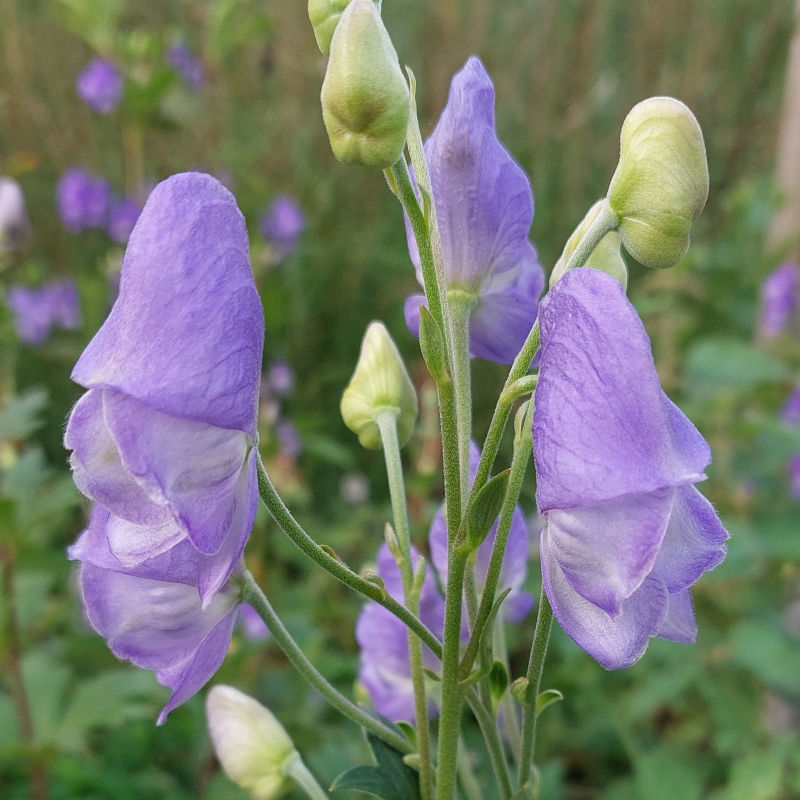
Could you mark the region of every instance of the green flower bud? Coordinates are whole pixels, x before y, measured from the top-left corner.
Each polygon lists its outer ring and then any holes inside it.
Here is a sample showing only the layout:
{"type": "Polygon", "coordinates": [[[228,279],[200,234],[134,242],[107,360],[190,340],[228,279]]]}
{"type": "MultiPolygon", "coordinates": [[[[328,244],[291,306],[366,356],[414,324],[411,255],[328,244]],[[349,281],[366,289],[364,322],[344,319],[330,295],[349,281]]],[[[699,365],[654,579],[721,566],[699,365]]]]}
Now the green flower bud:
{"type": "Polygon", "coordinates": [[[351,0],[308,0],[308,13],[320,51],[327,56],[330,51],[330,44],[335,29],[343,12],[351,0]]]}
{"type": "MultiPolygon", "coordinates": [[[[618,280],[624,288],[627,288],[628,273],[626,264],[621,252],[621,237],[617,231],[611,231],[603,237],[582,266],[591,267],[605,272],[618,280]]],[[[549,283],[551,287],[564,275],[567,262],[591,224],[599,213],[604,201],[599,199],[589,210],[582,221],[568,239],[561,255],[555,265],[551,274],[549,283]]]]}
{"type": "Polygon", "coordinates": [[[682,102],[670,97],[654,97],[637,104],[626,117],[621,132],[620,160],[610,183],[607,198],[612,209],[620,218],[619,229],[623,244],[630,254],[646,266],[656,268],[670,267],[679,262],[688,250],[690,229],[705,205],[709,187],[709,179],[705,147],[701,129],[694,115],[682,102]]]}
{"type": "Polygon", "coordinates": [[[396,346],[382,322],[373,321],[368,327],[363,339],[359,359],[350,381],[342,396],[340,407],[342,417],[347,427],[357,435],[362,446],[368,449],[380,449],[382,445],[380,431],[376,421],[379,414],[388,411],[396,414],[398,442],[401,447],[407,443],[411,436],[418,412],[417,396],[396,346]]]}
{"type": "Polygon", "coordinates": [[[321,93],[323,119],[335,158],[344,163],[356,163],[375,168],[388,168],[400,158],[405,144],[409,112],[409,89],[400,67],[398,57],[375,3],[370,0],[351,0],[336,26],[330,45],[330,57],[321,93]]]}
{"type": "Polygon", "coordinates": [[[224,685],[215,685],[208,694],[206,705],[208,727],[217,756],[226,774],[256,800],[271,800],[278,797],[286,788],[286,779],[294,760],[299,757],[291,740],[285,730],[270,711],[255,700],[232,687],[224,685]]]}

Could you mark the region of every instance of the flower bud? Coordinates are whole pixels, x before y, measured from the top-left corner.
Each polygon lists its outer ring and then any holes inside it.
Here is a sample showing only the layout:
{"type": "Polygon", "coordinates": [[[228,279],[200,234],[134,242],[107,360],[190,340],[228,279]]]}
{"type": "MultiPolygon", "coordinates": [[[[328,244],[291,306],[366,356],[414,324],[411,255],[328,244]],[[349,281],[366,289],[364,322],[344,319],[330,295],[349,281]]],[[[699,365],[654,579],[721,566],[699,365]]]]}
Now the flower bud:
{"type": "Polygon", "coordinates": [[[359,359],[350,381],[342,396],[340,407],[342,417],[347,427],[357,435],[362,446],[368,449],[380,449],[382,445],[380,431],[376,421],[380,412],[391,411],[397,414],[397,434],[400,447],[404,446],[410,438],[418,413],[417,396],[396,346],[382,322],[373,321],[368,327],[363,339],[359,359]]]}
{"type": "Polygon", "coordinates": [[[28,237],[29,226],[23,193],[17,182],[10,178],[0,176],[0,255],[21,250],[24,246],[28,237]]]}
{"type": "Polygon", "coordinates": [[[232,687],[224,685],[215,685],[207,696],[206,708],[208,727],[217,756],[226,774],[238,785],[250,793],[255,800],[272,800],[284,792],[289,767],[296,756],[294,745],[284,729],[270,711],[255,700],[232,687]]]}
{"type": "Polygon", "coordinates": [[[330,44],[335,29],[343,12],[351,0],[308,0],[308,14],[318,46],[323,55],[328,55],[330,51],[330,44]]]}
{"type": "Polygon", "coordinates": [[[409,90],[399,64],[398,57],[375,3],[370,0],[352,0],[341,16],[331,41],[329,61],[321,92],[323,118],[335,158],[344,163],[356,163],[375,168],[388,168],[400,158],[405,143],[409,111],[409,90]]]}
{"type": "MultiPolygon", "coordinates": [[[[620,282],[623,287],[627,289],[627,267],[621,252],[621,240],[618,231],[611,231],[603,237],[589,256],[585,264],[578,265],[597,269],[609,274],[620,282]]],[[[551,287],[564,275],[567,262],[591,224],[597,216],[604,201],[599,199],[589,210],[582,221],[568,239],[561,255],[555,265],[551,274],[549,283],[551,287]]]]}
{"type": "Polygon", "coordinates": [[[621,132],[620,160],[610,183],[607,198],[612,210],[620,217],[619,230],[623,244],[630,254],[645,266],[656,268],[670,267],[679,262],[688,250],[690,229],[705,205],[709,187],[709,179],[705,147],[701,129],[694,115],[682,102],[670,97],[654,97],[641,102],[630,111],[623,124],[621,132]]]}

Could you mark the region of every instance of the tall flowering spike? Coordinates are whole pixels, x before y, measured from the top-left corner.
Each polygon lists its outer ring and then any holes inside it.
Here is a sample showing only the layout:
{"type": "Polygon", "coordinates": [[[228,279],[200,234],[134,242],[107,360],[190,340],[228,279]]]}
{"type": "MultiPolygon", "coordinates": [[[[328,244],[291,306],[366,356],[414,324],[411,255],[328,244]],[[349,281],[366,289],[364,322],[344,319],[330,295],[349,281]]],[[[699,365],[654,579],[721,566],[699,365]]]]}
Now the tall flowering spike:
{"type": "Polygon", "coordinates": [[[644,265],[653,268],[663,268],[675,265],[682,259],[688,249],[691,226],[699,216],[705,204],[709,188],[709,178],[705,147],[701,129],[693,113],[679,100],[669,97],[653,97],[639,103],[627,115],[621,130],[620,159],[610,184],[607,197],[610,206],[620,219],[619,230],[623,244],[630,254],[644,265]]]}
{"type": "Polygon", "coordinates": [[[123,263],[119,295],[109,316],[76,363],[71,377],[88,390],[70,413],[65,438],[75,481],[80,490],[112,513],[107,535],[111,552],[124,567],[134,567],[165,553],[186,540],[198,551],[195,584],[204,603],[211,603],[237,565],[254,520],[257,498],[255,433],[263,338],[263,313],[248,261],[248,241],[244,221],[232,196],[219,182],[207,175],[186,172],[162,182],[153,190],[131,235],[123,263]]]}
{"type": "Polygon", "coordinates": [[[230,686],[216,685],[209,692],[206,703],[207,723],[216,754],[226,773],[233,781],[247,791],[256,800],[271,800],[282,795],[286,787],[286,779],[289,762],[299,757],[291,740],[280,723],[269,710],[252,698],[230,686]]]}
{"type": "MultiPolygon", "coordinates": [[[[512,362],[535,321],[539,296],[544,285],[544,275],[528,237],[533,217],[533,196],[527,177],[498,139],[495,130],[493,85],[481,61],[473,55],[453,78],[447,104],[432,135],[425,144],[425,156],[429,168],[442,245],[445,275],[448,287],[475,295],[477,301],[470,318],[470,348],[471,355],[502,363],[512,362]]],[[[419,328],[419,307],[426,303],[423,295],[414,295],[406,301],[405,311],[407,324],[417,336],[419,328]]],[[[418,280],[422,283],[421,263],[413,233],[407,224],[408,250],[416,267],[418,280]]]]}
{"type": "Polygon", "coordinates": [[[0,259],[8,252],[16,252],[23,249],[27,241],[30,227],[26,211],[25,199],[21,188],[17,182],[10,178],[0,176],[0,259]]]}
{"type": "Polygon", "coordinates": [[[323,119],[334,155],[342,163],[355,163],[379,169],[388,168],[400,158],[405,144],[409,112],[409,90],[394,47],[373,0],[351,0],[336,26],[330,45],[330,57],[321,92],[323,119]]]}
{"type": "Polygon", "coordinates": [[[764,280],[761,290],[761,312],[759,322],[759,333],[766,338],[773,338],[778,336],[789,328],[800,307],[800,266],[790,261],[779,266],[764,280]]]}
{"type": "Polygon", "coordinates": [[[533,425],[538,507],[545,520],[540,549],[545,590],[555,614],[566,634],[609,670],[628,666],[642,656],[651,635],[684,642],[694,641],[696,633],[689,588],[704,571],[714,568],[725,556],[728,535],[713,509],[693,485],[702,479],[711,454],[705,439],[661,390],[644,328],[618,281],[600,271],[583,268],[571,271],[554,285],[541,305],[541,362],[533,425]]]}
{"type": "Polygon", "coordinates": [[[418,412],[417,396],[400,354],[384,325],[374,320],[368,327],[362,342],[359,359],[350,381],[343,394],[340,406],[342,417],[347,427],[357,435],[362,446],[368,449],[380,449],[382,445],[380,431],[376,421],[378,413],[389,410],[396,414],[398,439],[401,447],[405,445],[411,437],[418,412]]]}
{"type": "Polygon", "coordinates": [[[120,102],[123,90],[124,78],[115,65],[107,59],[98,57],[92,60],[78,76],[75,87],[78,95],[88,107],[99,113],[106,114],[116,109],[120,102]]]}

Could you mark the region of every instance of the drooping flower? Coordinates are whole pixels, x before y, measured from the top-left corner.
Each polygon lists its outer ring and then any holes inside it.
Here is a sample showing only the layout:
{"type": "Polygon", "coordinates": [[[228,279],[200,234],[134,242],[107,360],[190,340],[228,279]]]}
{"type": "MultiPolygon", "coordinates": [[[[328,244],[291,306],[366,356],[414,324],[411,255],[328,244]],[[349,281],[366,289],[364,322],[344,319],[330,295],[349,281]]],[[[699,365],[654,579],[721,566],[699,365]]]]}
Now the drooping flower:
{"type": "Polygon", "coordinates": [[[652,635],[683,643],[694,641],[697,634],[689,588],[706,570],[713,569],[725,556],[728,535],[711,505],[693,485],[704,478],[711,451],[701,434],[661,390],[646,332],[618,281],[597,270],[582,268],[566,273],[541,303],[541,360],[533,427],[538,507],[545,520],[540,546],[544,586],[555,616],[568,636],[609,670],[629,666],[642,656],[652,635]]]}
{"type": "MultiPolygon", "coordinates": [[[[518,624],[533,607],[534,599],[531,594],[522,591],[527,572],[529,545],[527,524],[521,509],[518,505],[514,512],[501,569],[498,594],[506,589],[511,589],[504,602],[501,614],[506,623],[518,624]]],[[[429,543],[432,561],[440,577],[442,585],[446,585],[448,557],[448,533],[442,506],[435,516],[429,531],[429,543]]],[[[477,551],[475,562],[475,581],[478,592],[483,590],[498,526],[496,521],[477,551]]],[[[470,482],[474,481],[480,458],[480,452],[475,444],[471,442],[470,455],[470,482]]],[[[469,631],[466,616],[462,615],[462,639],[468,639],[469,631]]]]}
{"type": "Polygon", "coordinates": [[[59,213],[66,228],[72,232],[76,233],[88,228],[104,227],[107,219],[110,200],[110,186],[105,179],[90,175],[85,169],[76,167],[66,170],[60,178],[57,188],[57,201],[59,213]]]}
{"type": "Polygon", "coordinates": [[[790,262],[778,266],[764,281],[762,285],[761,312],[759,323],[759,333],[766,338],[773,338],[778,336],[786,330],[791,322],[793,316],[800,308],[800,266],[790,262]]]}
{"type": "Polygon", "coordinates": [[[99,57],[92,60],[84,69],[77,78],[75,87],[78,95],[89,108],[99,113],[107,114],[116,109],[120,102],[122,95],[124,80],[123,76],[114,64],[107,59],[99,57]]]}
{"type": "Polygon", "coordinates": [[[181,78],[186,87],[192,91],[198,91],[202,88],[204,80],[204,68],[202,60],[193,56],[185,42],[178,41],[171,44],[167,50],[167,59],[169,63],[181,78]]]}
{"type": "MultiPolygon", "coordinates": [[[[405,625],[378,603],[369,602],[363,607],[356,626],[356,639],[361,651],[360,657],[359,682],[367,691],[376,710],[393,721],[413,721],[415,717],[413,688],[409,660],[408,634],[405,625]]],[[[419,600],[419,618],[438,637],[442,637],[444,614],[444,601],[437,588],[432,571],[428,565],[419,600]]],[[[385,543],[379,550],[376,564],[378,574],[383,581],[385,589],[392,597],[401,602],[404,598],[401,573],[385,543]]],[[[423,663],[426,668],[436,671],[440,668],[440,663],[429,649],[423,645],[423,663]]],[[[428,714],[435,714],[439,704],[431,691],[428,695],[428,714]]],[[[412,563],[416,567],[420,555],[412,548],[412,563]]]]}
{"type": "Polygon", "coordinates": [[[113,198],[110,203],[108,212],[107,233],[112,240],[121,244],[126,243],[135,225],[141,211],[141,205],[135,197],[125,197],[123,198],[113,198]]]}
{"type": "Polygon", "coordinates": [[[28,236],[29,226],[24,197],[22,190],[16,181],[7,177],[0,177],[0,258],[6,253],[20,251],[24,246],[28,236]]]}
{"type": "Polygon", "coordinates": [[[6,298],[6,303],[13,313],[15,329],[21,341],[31,345],[41,344],[48,338],[53,328],[74,329],[80,325],[81,318],[77,288],[73,281],[64,280],[45,284],[39,288],[16,286],[10,288],[6,298]]]}
{"type": "Polygon", "coordinates": [[[289,257],[294,251],[300,236],[304,230],[306,225],[305,215],[300,207],[294,199],[288,195],[282,194],[274,198],[268,210],[261,218],[259,228],[264,239],[275,247],[277,260],[281,261],[289,257]]]}
{"type": "MultiPolygon", "coordinates": [[[[534,210],[533,197],[528,179],[497,137],[495,130],[493,85],[481,61],[473,55],[453,78],[447,104],[425,148],[441,238],[445,275],[448,287],[474,296],[476,301],[470,317],[470,355],[502,363],[512,362],[536,319],[538,299],[544,284],[544,276],[535,250],[528,238],[534,210]]],[[[418,336],[420,306],[426,303],[424,295],[414,295],[405,302],[406,324],[418,336]]],[[[422,275],[418,249],[410,228],[407,224],[408,249],[421,284],[422,275]]]]}
{"type": "Polygon", "coordinates": [[[115,655],[145,669],[154,670],[159,681],[173,690],[169,700],[160,713],[157,723],[162,724],[170,712],[197,692],[214,674],[222,662],[229,647],[237,615],[238,599],[235,590],[227,587],[216,593],[209,603],[203,605],[197,590],[197,584],[201,555],[185,538],[159,555],[134,565],[123,565],[110,550],[111,539],[119,529],[127,526],[129,534],[133,529],[130,523],[113,515],[99,503],[95,503],[89,526],[68,552],[71,559],[81,561],[80,583],[84,605],[91,624],[107,641],[109,647],[115,655]]]}
{"type": "Polygon", "coordinates": [[[132,234],[124,257],[119,295],[109,316],[76,363],[71,378],[87,389],[70,414],[65,439],[77,488],[111,512],[107,535],[111,552],[125,568],[138,566],[188,540],[198,552],[195,585],[204,605],[211,603],[237,565],[254,520],[257,500],[255,434],[263,336],[263,313],[250,268],[245,223],[232,196],[213,177],[188,172],[168,178],[153,190],[132,234]]]}

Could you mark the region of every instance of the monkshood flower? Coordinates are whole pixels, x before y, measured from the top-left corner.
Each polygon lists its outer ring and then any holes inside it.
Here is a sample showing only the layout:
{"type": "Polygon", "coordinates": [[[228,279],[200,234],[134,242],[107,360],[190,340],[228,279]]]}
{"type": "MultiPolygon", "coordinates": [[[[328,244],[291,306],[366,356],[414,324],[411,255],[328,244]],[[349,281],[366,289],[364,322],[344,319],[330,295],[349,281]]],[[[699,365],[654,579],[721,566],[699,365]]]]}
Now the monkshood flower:
{"type": "MultiPolygon", "coordinates": [[[[521,508],[517,506],[514,511],[501,569],[498,593],[506,589],[511,589],[504,602],[502,616],[506,622],[514,624],[521,622],[533,607],[534,599],[532,595],[521,590],[527,574],[527,565],[529,548],[528,527],[521,508]]],[[[444,507],[440,507],[429,529],[429,543],[432,561],[439,575],[442,585],[447,585],[448,533],[444,515],[444,507]]],[[[475,560],[475,580],[479,593],[483,588],[499,523],[495,523],[478,549],[475,560]]],[[[473,441],[470,450],[470,482],[474,481],[480,458],[480,452],[473,441]]],[[[464,615],[462,627],[462,639],[467,640],[469,632],[467,619],[464,615]]]]}
{"type": "MultiPolygon", "coordinates": [[[[425,148],[441,238],[447,288],[473,295],[476,301],[469,320],[471,355],[502,363],[511,363],[526,338],[536,318],[538,299],[544,284],[544,274],[528,236],[533,217],[533,196],[527,177],[500,142],[495,131],[493,84],[480,60],[473,55],[453,78],[447,104],[425,148]]],[[[427,304],[423,295],[414,295],[405,302],[405,317],[410,329],[418,336],[420,305],[427,304]]],[[[409,253],[422,284],[421,264],[414,236],[407,223],[409,253]]]]}
{"type": "Polygon", "coordinates": [[[194,585],[204,606],[211,604],[238,564],[254,520],[257,498],[255,435],[263,337],[263,312],[250,269],[246,225],[233,197],[211,176],[188,172],[166,179],[153,190],[131,235],[123,261],[119,295],[108,317],[76,363],[71,378],[88,390],[72,410],[64,438],[77,488],[110,512],[107,528],[108,547],[123,569],[138,567],[187,541],[198,553],[194,585]]]}
{"type": "Polygon", "coordinates": [[[264,239],[275,247],[278,260],[282,260],[290,256],[294,251],[300,236],[306,225],[305,215],[294,199],[287,195],[278,195],[273,200],[268,211],[262,217],[259,224],[259,229],[264,239]]]}
{"type": "MultiPolygon", "coordinates": [[[[376,710],[390,720],[411,722],[415,720],[414,695],[409,660],[408,634],[405,625],[383,607],[373,602],[367,602],[363,608],[356,625],[356,639],[361,651],[358,680],[368,693],[376,710]]],[[[432,571],[427,568],[419,600],[419,618],[437,637],[443,636],[444,600],[438,591],[432,571]]],[[[402,603],[404,599],[401,573],[387,545],[383,544],[379,550],[376,564],[378,576],[383,580],[385,591],[402,603]]],[[[440,670],[440,661],[423,645],[423,666],[434,671],[440,670]]],[[[431,691],[428,695],[428,712],[432,715],[438,711],[438,703],[431,691]]],[[[420,556],[412,546],[412,562],[415,567],[420,556]]]]}
{"type": "Polygon", "coordinates": [[[28,235],[29,225],[24,196],[18,183],[13,179],[6,177],[0,177],[0,258],[6,252],[16,252],[24,248],[28,235]]]}
{"type": "Polygon", "coordinates": [[[214,674],[224,659],[229,646],[237,617],[238,599],[236,590],[227,587],[217,592],[205,606],[196,591],[202,556],[187,537],[152,558],[130,565],[122,564],[111,550],[111,543],[121,532],[148,537],[148,529],[115,516],[99,503],[95,503],[88,528],[68,551],[70,559],[81,561],[80,583],[84,606],[91,625],[105,638],[113,654],[142,668],[155,671],[159,682],[173,690],[156,723],[161,725],[172,710],[195,694],[214,674]]]}
{"type": "Polygon", "coordinates": [[[784,263],[776,268],[764,281],[762,285],[761,312],[759,323],[759,333],[766,338],[773,338],[778,336],[788,328],[794,315],[800,307],[800,266],[794,263],[784,263]]]}
{"type": "Polygon", "coordinates": [[[132,197],[112,198],[108,212],[107,233],[112,240],[121,244],[126,243],[135,225],[141,211],[141,205],[137,199],[132,197]]]}
{"type": "Polygon", "coordinates": [[[92,60],[84,69],[77,78],[75,86],[77,94],[89,108],[99,113],[107,114],[116,109],[120,102],[122,95],[124,79],[122,75],[114,64],[105,58],[98,57],[92,60]]]}
{"type": "Polygon", "coordinates": [[[552,288],[540,306],[541,362],[533,425],[538,507],[545,520],[540,546],[544,587],[555,616],[567,634],[608,670],[629,666],[642,656],[652,635],[680,642],[694,642],[697,632],[689,589],[704,571],[712,569],[725,557],[727,534],[711,505],[695,488],[711,458],[709,447],[699,432],[662,391],[645,329],[617,280],[595,269],[581,268],[566,273],[552,288]]]}
{"type": "Polygon", "coordinates": [[[110,186],[105,179],[91,175],[83,168],[70,168],[63,173],[57,186],[57,201],[59,213],[66,228],[72,232],[76,233],[88,228],[104,227],[107,220],[110,198],[110,186]]]}
{"type": "Polygon", "coordinates": [[[40,344],[48,338],[53,328],[75,329],[82,323],[77,288],[73,281],[58,281],[35,288],[16,286],[10,288],[6,297],[6,303],[13,313],[15,329],[21,341],[26,344],[35,345],[40,344]]]}
{"type": "Polygon", "coordinates": [[[181,78],[186,87],[192,91],[198,91],[202,88],[204,80],[204,66],[201,60],[193,56],[185,42],[175,42],[167,48],[167,59],[169,63],[181,78]]]}

